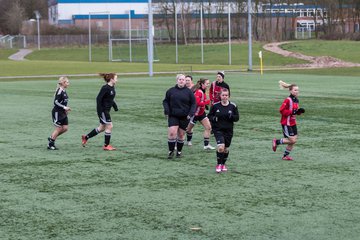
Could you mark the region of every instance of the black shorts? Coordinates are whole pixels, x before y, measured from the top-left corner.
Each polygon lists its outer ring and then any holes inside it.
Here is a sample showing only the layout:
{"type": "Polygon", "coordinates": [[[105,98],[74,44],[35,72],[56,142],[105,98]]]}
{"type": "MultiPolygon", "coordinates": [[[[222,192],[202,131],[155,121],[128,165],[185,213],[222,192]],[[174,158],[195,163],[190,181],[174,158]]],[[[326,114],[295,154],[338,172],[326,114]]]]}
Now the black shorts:
{"type": "Polygon", "coordinates": [[[52,112],[52,117],[53,123],[56,127],[60,127],[64,125],[68,125],[68,119],[67,115],[65,111],[57,111],[53,109],[52,112]]]}
{"type": "Polygon", "coordinates": [[[297,127],[296,125],[292,126],[282,125],[283,133],[284,137],[286,138],[296,136],[298,134],[297,131],[297,127]]]}
{"type": "Polygon", "coordinates": [[[195,125],[197,122],[197,121],[201,121],[200,122],[206,118],[207,118],[207,116],[205,112],[203,114],[198,116],[194,116],[190,119],[190,123],[195,125]]]}
{"type": "Polygon", "coordinates": [[[227,130],[213,130],[214,135],[218,146],[220,144],[225,144],[225,147],[228,148],[231,144],[232,139],[233,135],[233,130],[231,129],[227,130]]]}
{"type": "Polygon", "coordinates": [[[189,123],[189,119],[188,121],[187,117],[181,117],[169,116],[168,119],[168,127],[177,126],[179,126],[180,129],[185,130],[186,130],[187,127],[189,123]]]}
{"type": "Polygon", "coordinates": [[[112,121],[111,118],[109,111],[101,111],[103,112],[99,112],[97,113],[99,118],[100,123],[103,124],[108,125],[106,124],[111,124],[112,121]]]}

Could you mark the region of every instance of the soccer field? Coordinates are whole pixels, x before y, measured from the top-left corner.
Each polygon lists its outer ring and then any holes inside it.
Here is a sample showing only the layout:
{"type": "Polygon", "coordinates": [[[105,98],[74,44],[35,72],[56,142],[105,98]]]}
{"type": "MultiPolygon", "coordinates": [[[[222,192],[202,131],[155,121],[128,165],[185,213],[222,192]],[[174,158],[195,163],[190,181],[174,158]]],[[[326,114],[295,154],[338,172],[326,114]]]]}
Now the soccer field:
{"type": "MultiPolygon", "coordinates": [[[[58,138],[56,143],[60,151],[50,151],[46,150],[47,138],[52,131],[51,116],[52,103],[57,79],[36,81],[0,81],[1,104],[0,109],[0,180],[0,239],[285,239],[358,239],[360,234],[360,199],[359,132],[360,90],[359,77],[304,75],[296,74],[226,74],[225,80],[231,87],[232,100],[237,104],[240,112],[240,120],[236,125],[228,163],[228,173],[215,174],[215,152],[202,150],[202,126],[194,127],[193,147],[184,146],[182,159],[167,160],[167,122],[163,115],[162,102],[166,90],[175,84],[175,76],[167,77],[119,78],[116,100],[120,111],[111,113],[114,124],[111,143],[119,150],[107,153],[101,149],[104,139],[103,134],[89,140],[85,149],[81,145],[81,136],[98,125],[95,102],[96,95],[103,84],[102,79],[70,79],[71,84],[67,91],[70,98],[69,131],[58,138]],[[292,153],[295,161],[289,162],[280,160],[284,146],[280,146],[275,154],[271,149],[271,139],[282,136],[278,109],[289,91],[279,89],[277,81],[281,80],[298,83],[300,90],[300,104],[307,112],[298,118],[299,140],[292,153]]],[[[216,79],[214,75],[207,75],[211,81],[216,79]]],[[[212,137],[211,144],[216,145],[212,137]]]]}

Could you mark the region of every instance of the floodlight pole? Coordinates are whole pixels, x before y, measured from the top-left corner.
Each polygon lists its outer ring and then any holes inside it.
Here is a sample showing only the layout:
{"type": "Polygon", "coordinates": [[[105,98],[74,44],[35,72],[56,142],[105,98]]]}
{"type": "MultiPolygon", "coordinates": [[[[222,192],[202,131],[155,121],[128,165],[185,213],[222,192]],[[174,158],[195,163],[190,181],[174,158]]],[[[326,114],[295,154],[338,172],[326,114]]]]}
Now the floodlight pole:
{"type": "Polygon", "coordinates": [[[37,27],[37,40],[38,50],[40,50],[40,20],[41,16],[39,12],[40,11],[35,10],[37,11],[34,11],[35,17],[36,17],[37,27]]]}
{"type": "Polygon", "coordinates": [[[201,44],[201,62],[203,65],[204,61],[204,54],[203,39],[203,6],[201,3],[200,12],[200,28],[201,44]]]}
{"type": "Polygon", "coordinates": [[[111,45],[111,19],[110,12],[108,12],[108,36],[109,52],[109,62],[111,62],[112,58],[112,47],[110,47],[111,45]]]}
{"type": "Polygon", "coordinates": [[[148,25],[149,23],[148,30],[148,39],[149,37],[148,46],[148,53],[149,71],[149,76],[152,77],[153,75],[153,36],[154,38],[153,29],[153,18],[152,5],[152,1],[150,0],[148,2],[148,25]]]}
{"type": "Polygon", "coordinates": [[[91,41],[92,41],[91,38],[91,12],[89,12],[89,15],[88,20],[89,24],[88,28],[90,29],[88,29],[89,33],[89,40],[88,38],[89,44],[89,62],[93,61],[92,60],[92,56],[91,41]]]}
{"type": "Polygon", "coordinates": [[[229,65],[233,64],[232,63],[231,48],[231,13],[230,2],[228,2],[228,34],[229,50],[229,65]]]}
{"type": "Polygon", "coordinates": [[[251,0],[248,0],[248,33],[248,65],[248,71],[252,71],[252,27],[251,10],[251,0]]]}
{"type": "Polygon", "coordinates": [[[178,62],[178,36],[177,21],[177,5],[178,4],[174,3],[175,7],[175,39],[176,55],[176,65],[178,62]]]}
{"type": "Polygon", "coordinates": [[[132,41],[131,37],[132,39],[131,33],[132,29],[131,24],[131,10],[129,10],[128,15],[129,25],[128,29],[129,35],[129,56],[130,54],[129,59],[129,61],[132,62],[132,41]]]}

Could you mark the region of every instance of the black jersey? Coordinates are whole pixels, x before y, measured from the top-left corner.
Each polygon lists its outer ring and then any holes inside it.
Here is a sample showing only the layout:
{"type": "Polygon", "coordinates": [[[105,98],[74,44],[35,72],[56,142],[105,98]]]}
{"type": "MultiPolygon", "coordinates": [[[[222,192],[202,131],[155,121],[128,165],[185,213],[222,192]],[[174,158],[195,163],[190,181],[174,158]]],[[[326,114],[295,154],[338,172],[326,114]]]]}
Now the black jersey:
{"type": "Polygon", "coordinates": [[[114,107],[114,110],[118,111],[117,110],[117,105],[114,100],[116,93],[114,86],[109,86],[111,85],[105,84],[101,89],[96,99],[97,103],[97,111],[100,112],[106,111],[110,111],[111,107],[114,107]]]}
{"type": "Polygon", "coordinates": [[[57,112],[61,112],[64,111],[65,113],[64,107],[66,107],[68,103],[68,96],[65,90],[66,89],[58,88],[55,93],[54,100],[54,106],[53,110],[57,112]]]}
{"type": "Polygon", "coordinates": [[[208,117],[210,119],[213,130],[224,130],[233,129],[233,123],[238,121],[239,119],[239,113],[237,107],[233,102],[228,102],[230,103],[226,106],[222,105],[222,104],[223,103],[219,102],[213,105],[210,110],[208,117]]]}
{"type": "Polygon", "coordinates": [[[167,115],[177,117],[184,117],[188,116],[192,117],[195,113],[196,107],[196,103],[194,95],[192,91],[186,87],[180,88],[176,85],[177,86],[170,88],[166,93],[164,101],[163,99],[164,114],[167,115]]]}

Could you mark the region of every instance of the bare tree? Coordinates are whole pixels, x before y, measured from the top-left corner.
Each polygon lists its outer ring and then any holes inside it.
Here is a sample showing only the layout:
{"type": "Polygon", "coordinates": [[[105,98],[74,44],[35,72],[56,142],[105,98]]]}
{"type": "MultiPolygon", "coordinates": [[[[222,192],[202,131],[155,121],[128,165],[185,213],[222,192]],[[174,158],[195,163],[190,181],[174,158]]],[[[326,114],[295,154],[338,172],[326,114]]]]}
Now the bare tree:
{"type": "Polygon", "coordinates": [[[166,28],[171,42],[174,40],[175,32],[174,34],[175,25],[174,27],[175,21],[174,22],[175,14],[175,1],[159,0],[160,4],[155,5],[159,8],[156,8],[154,12],[158,15],[163,16],[158,19],[156,19],[155,23],[157,26],[161,26],[165,25],[166,28]]]}
{"type": "Polygon", "coordinates": [[[47,19],[48,11],[48,4],[47,6],[48,1],[46,0],[0,0],[0,33],[7,34],[18,34],[21,28],[18,25],[20,21],[26,20],[34,17],[34,10],[38,10],[42,16],[42,19],[47,19]]]}
{"type": "Polygon", "coordinates": [[[5,14],[5,22],[8,33],[13,35],[18,34],[19,34],[22,26],[22,23],[25,18],[25,12],[24,8],[20,5],[19,1],[14,1],[12,5],[5,14]]]}
{"type": "Polygon", "coordinates": [[[180,10],[181,8],[180,14],[181,24],[183,39],[185,45],[187,45],[187,41],[186,26],[189,26],[186,23],[186,16],[188,16],[190,11],[190,8],[188,4],[184,2],[181,2],[180,5],[180,10]]]}
{"type": "Polygon", "coordinates": [[[354,34],[357,31],[359,31],[360,19],[360,1],[358,0],[353,0],[352,3],[353,8],[353,12],[352,17],[354,25],[353,30],[354,34]]]}

